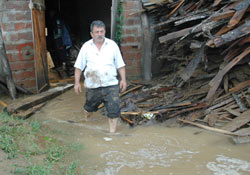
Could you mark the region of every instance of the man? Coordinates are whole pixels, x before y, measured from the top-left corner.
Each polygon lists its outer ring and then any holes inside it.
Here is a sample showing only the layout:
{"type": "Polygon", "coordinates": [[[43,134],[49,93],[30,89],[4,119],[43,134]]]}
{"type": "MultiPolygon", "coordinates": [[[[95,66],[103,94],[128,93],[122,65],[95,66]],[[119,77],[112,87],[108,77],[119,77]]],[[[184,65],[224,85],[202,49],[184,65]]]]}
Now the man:
{"type": "Polygon", "coordinates": [[[75,79],[74,90],[77,95],[81,92],[80,77],[83,70],[84,70],[84,76],[85,78],[84,85],[86,89],[86,102],[84,106],[84,109],[87,114],[87,117],[91,115],[91,112],[97,111],[99,105],[103,102],[106,108],[109,122],[109,133],[116,133],[117,122],[120,115],[120,109],[119,86],[122,92],[126,90],[127,86],[125,69],[125,65],[120,52],[119,48],[115,42],[105,37],[105,24],[101,21],[97,20],[92,22],[90,27],[92,39],[83,44],[76,61],[75,65],[75,79]],[[121,79],[120,84],[118,87],[117,73],[117,69],[121,79]]]}

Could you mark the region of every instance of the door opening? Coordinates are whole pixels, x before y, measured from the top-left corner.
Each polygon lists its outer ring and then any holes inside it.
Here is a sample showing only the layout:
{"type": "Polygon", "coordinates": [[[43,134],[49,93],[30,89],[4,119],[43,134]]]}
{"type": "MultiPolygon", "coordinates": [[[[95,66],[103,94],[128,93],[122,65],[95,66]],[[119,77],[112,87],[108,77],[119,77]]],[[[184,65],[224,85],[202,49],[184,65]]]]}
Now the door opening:
{"type": "MultiPolygon", "coordinates": [[[[106,27],[106,37],[110,39],[111,33],[111,14],[112,0],[106,0],[102,1],[98,0],[75,0],[71,1],[65,0],[45,0],[46,12],[46,27],[48,31],[47,42],[47,48],[50,53],[55,66],[55,67],[59,67],[63,66],[64,62],[68,63],[69,59],[68,57],[70,53],[68,51],[70,50],[56,52],[56,48],[60,47],[60,43],[61,41],[56,38],[53,34],[53,30],[55,26],[55,22],[54,17],[55,15],[60,18],[67,29],[72,42],[72,48],[79,50],[82,44],[91,38],[90,33],[90,25],[93,20],[101,20],[105,23],[106,27]]],[[[77,54],[73,54],[75,58],[70,58],[71,66],[72,68],[73,66],[72,62],[76,59],[77,54]]]]}

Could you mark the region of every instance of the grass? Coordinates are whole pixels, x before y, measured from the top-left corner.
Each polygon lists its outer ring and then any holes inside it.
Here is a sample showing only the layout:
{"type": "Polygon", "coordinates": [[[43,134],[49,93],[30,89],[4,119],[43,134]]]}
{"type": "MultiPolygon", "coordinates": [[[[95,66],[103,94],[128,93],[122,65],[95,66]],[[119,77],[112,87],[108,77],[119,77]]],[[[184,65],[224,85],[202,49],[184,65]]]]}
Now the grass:
{"type": "MultiPolygon", "coordinates": [[[[53,136],[50,130],[44,126],[43,126],[41,122],[34,120],[27,121],[18,119],[11,116],[6,113],[2,112],[0,115],[0,147],[6,154],[6,159],[10,159],[14,162],[16,159],[23,160],[25,165],[15,164],[12,171],[10,171],[11,174],[20,175],[53,175],[51,174],[70,175],[83,174],[83,167],[80,162],[80,161],[72,157],[72,152],[76,152],[84,148],[82,145],[75,143],[67,143],[62,140],[57,136],[53,136]]],[[[60,134],[58,129],[57,134],[60,134]]]]}

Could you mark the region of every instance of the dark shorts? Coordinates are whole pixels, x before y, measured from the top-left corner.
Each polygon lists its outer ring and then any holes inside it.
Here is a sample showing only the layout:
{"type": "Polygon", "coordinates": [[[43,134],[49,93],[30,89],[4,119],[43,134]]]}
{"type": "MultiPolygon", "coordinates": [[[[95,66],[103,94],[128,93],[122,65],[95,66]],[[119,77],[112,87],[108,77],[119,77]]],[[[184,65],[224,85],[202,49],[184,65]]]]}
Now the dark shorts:
{"type": "Polygon", "coordinates": [[[86,102],[84,106],[84,109],[89,112],[94,112],[98,110],[98,106],[102,103],[104,103],[104,105],[107,111],[107,116],[110,118],[116,118],[120,117],[120,102],[119,91],[119,87],[118,85],[114,85],[114,86],[103,87],[90,89],[86,89],[86,102]]]}

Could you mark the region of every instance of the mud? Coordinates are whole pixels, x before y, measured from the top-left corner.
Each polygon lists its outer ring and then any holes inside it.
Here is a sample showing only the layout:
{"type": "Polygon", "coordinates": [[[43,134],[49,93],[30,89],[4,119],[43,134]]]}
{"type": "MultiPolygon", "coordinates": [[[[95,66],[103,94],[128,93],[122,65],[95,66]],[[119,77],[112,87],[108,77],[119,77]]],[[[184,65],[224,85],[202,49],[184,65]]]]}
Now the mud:
{"type": "Polygon", "coordinates": [[[83,162],[84,172],[87,175],[126,175],[130,174],[137,175],[181,175],[179,174],[192,175],[198,174],[207,175],[241,175],[250,174],[250,144],[235,145],[232,141],[231,137],[206,131],[193,127],[168,127],[167,123],[157,124],[132,128],[120,121],[118,127],[118,134],[112,136],[108,132],[108,122],[106,117],[97,112],[93,116],[90,120],[78,123],[70,123],[66,120],[77,120],[81,119],[83,114],[82,109],[84,102],[84,91],[78,96],[74,94],[73,89],[50,101],[43,108],[32,117],[42,121],[48,127],[59,130],[64,133],[68,133],[64,137],[65,140],[81,144],[85,147],[77,154],[77,158],[83,162]]]}

